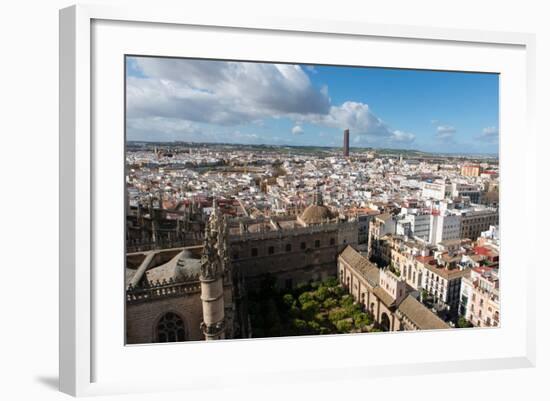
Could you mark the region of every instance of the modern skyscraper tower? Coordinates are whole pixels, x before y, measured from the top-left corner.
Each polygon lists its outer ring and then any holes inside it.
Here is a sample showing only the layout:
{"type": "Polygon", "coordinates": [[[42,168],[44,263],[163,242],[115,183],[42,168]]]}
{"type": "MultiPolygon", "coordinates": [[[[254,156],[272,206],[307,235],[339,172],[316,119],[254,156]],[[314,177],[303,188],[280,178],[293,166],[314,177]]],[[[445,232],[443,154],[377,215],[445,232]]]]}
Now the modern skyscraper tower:
{"type": "Polygon", "coordinates": [[[343,152],[343,155],[346,157],[350,156],[349,155],[349,129],[345,129],[344,132],[343,152]]]}

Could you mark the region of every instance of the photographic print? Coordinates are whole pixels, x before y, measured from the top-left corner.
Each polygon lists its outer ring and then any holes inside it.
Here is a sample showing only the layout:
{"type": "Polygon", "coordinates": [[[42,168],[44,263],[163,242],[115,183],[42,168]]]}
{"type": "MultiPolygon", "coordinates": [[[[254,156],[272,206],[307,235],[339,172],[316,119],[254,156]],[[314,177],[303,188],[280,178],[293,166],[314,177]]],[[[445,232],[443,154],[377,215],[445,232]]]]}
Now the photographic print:
{"type": "Polygon", "coordinates": [[[499,327],[499,74],[369,67],[158,57],[127,55],[125,61],[125,242],[126,344],[136,344],[293,336],[499,327]]]}

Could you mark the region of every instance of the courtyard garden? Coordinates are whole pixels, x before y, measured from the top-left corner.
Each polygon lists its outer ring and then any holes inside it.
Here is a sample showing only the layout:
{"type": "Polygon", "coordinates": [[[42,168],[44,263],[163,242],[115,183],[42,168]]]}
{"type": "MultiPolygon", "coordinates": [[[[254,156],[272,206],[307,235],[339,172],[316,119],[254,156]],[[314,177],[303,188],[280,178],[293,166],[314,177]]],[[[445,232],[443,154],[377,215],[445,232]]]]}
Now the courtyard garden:
{"type": "Polygon", "coordinates": [[[368,332],[379,331],[374,326],[372,316],[368,313],[362,310],[361,305],[354,300],[338,283],[335,277],[322,282],[315,282],[292,289],[279,289],[276,285],[276,281],[268,275],[263,281],[261,287],[258,291],[249,293],[248,301],[253,337],[268,337],[304,335],[368,332]]]}

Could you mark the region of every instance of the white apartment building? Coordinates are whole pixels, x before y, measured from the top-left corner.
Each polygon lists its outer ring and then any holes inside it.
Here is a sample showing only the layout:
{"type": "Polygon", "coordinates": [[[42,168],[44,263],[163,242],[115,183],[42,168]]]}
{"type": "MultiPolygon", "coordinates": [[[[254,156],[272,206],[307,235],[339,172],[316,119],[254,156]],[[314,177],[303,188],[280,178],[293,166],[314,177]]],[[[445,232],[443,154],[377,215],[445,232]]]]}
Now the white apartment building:
{"type": "Polygon", "coordinates": [[[397,234],[400,234],[418,238],[424,241],[429,241],[431,228],[431,212],[419,211],[416,209],[407,209],[403,208],[401,212],[402,217],[399,223],[403,228],[401,230],[397,229],[397,234]],[[408,228],[408,232],[404,229],[408,228]]]}
{"type": "Polygon", "coordinates": [[[431,229],[429,238],[429,242],[434,245],[438,244],[439,242],[461,238],[461,217],[462,216],[444,213],[437,215],[431,215],[431,229]]]}
{"type": "Polygon", "coordinates": [[[500,320],[499,287],[498,269],[479,267],[471,270],[468,275],[462,278],[462,286],[460,308],[460,314],[477,327],[492,327],[499,326],[500,320]]]}
{"type": "Polygon", "coordinates": [[[452,183],[447,183],[442,180],[437,180],[433,182],[422,182],[422,198],[426,199],[441,200],[451,197],[453,190],[452,183]]]}
{"type": "Polygon", "coordinates": [[[462,278],[469,273],[469,269],[462,270],[459,268],[448,269],[429,262],[427,258],[417,258],[417,266],[422,278],[422,282],[421,286],[434,298],[436,302],[446,307],[450,317],[456,316],[459,312],[462,278]]]}
{"type": "Polygon", "coordinates": [[[446,187],[446,183],[436,182],[431,183],[429,182],[424,182],[422,186],[422,197],[425,199],[432,199],[441,200],[445,199],[446,187]]]}
{"type": "Polygon", "coordinates": [[[486,245],[492,247],[498,251],[500,247],[500,233],[499,226],[490,226],[488,230],[481,233],[480,237],[477,241],[482,245],[486,245]]]}

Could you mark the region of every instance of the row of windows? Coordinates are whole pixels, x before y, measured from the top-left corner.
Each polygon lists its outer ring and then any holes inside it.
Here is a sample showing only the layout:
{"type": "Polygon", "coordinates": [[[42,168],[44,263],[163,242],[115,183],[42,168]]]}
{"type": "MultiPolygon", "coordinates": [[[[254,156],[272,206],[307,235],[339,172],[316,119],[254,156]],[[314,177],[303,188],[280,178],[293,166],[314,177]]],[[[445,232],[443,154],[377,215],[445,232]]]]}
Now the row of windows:
{"type": "MultiPolygon", "coordinates": [[[[258,248],[252,248],[251,251],[251,257],[257,257],[259,253],[259,252],[258,248]]],[[[269,248],[268,246],[268,254],[271,255],[275,253],[275,248],[274,246],[270,246],[269,248]]],[[[285,247],[285,251],[287,252],[291,252],[292,250],[292,244],[286,244],[285,247]]],[[[306,250],[307,246],[306,242],[301,242],[300,245],[300,249],[302,250],[306,250]]],[[[314,245],[315,248],[320,248],[321,244],[320,240],[315,240],[314,245]]],[[[239,254],[240,253],[236,252],[233,255],[233,259],[239,259],[239,254]]],[[[335,243],[335,239],[331,237],[330,242],[329,242],[331,246],[336,244],[335,243]]]]}
{"type": "Polygon", "coordinates": [[[463,224],[470,223],[484,223],[488,221],[490,222],[492,221],[496,221],[496,216],[485,216],[487,217],[477,218],[463,218],[463,224]]]}

